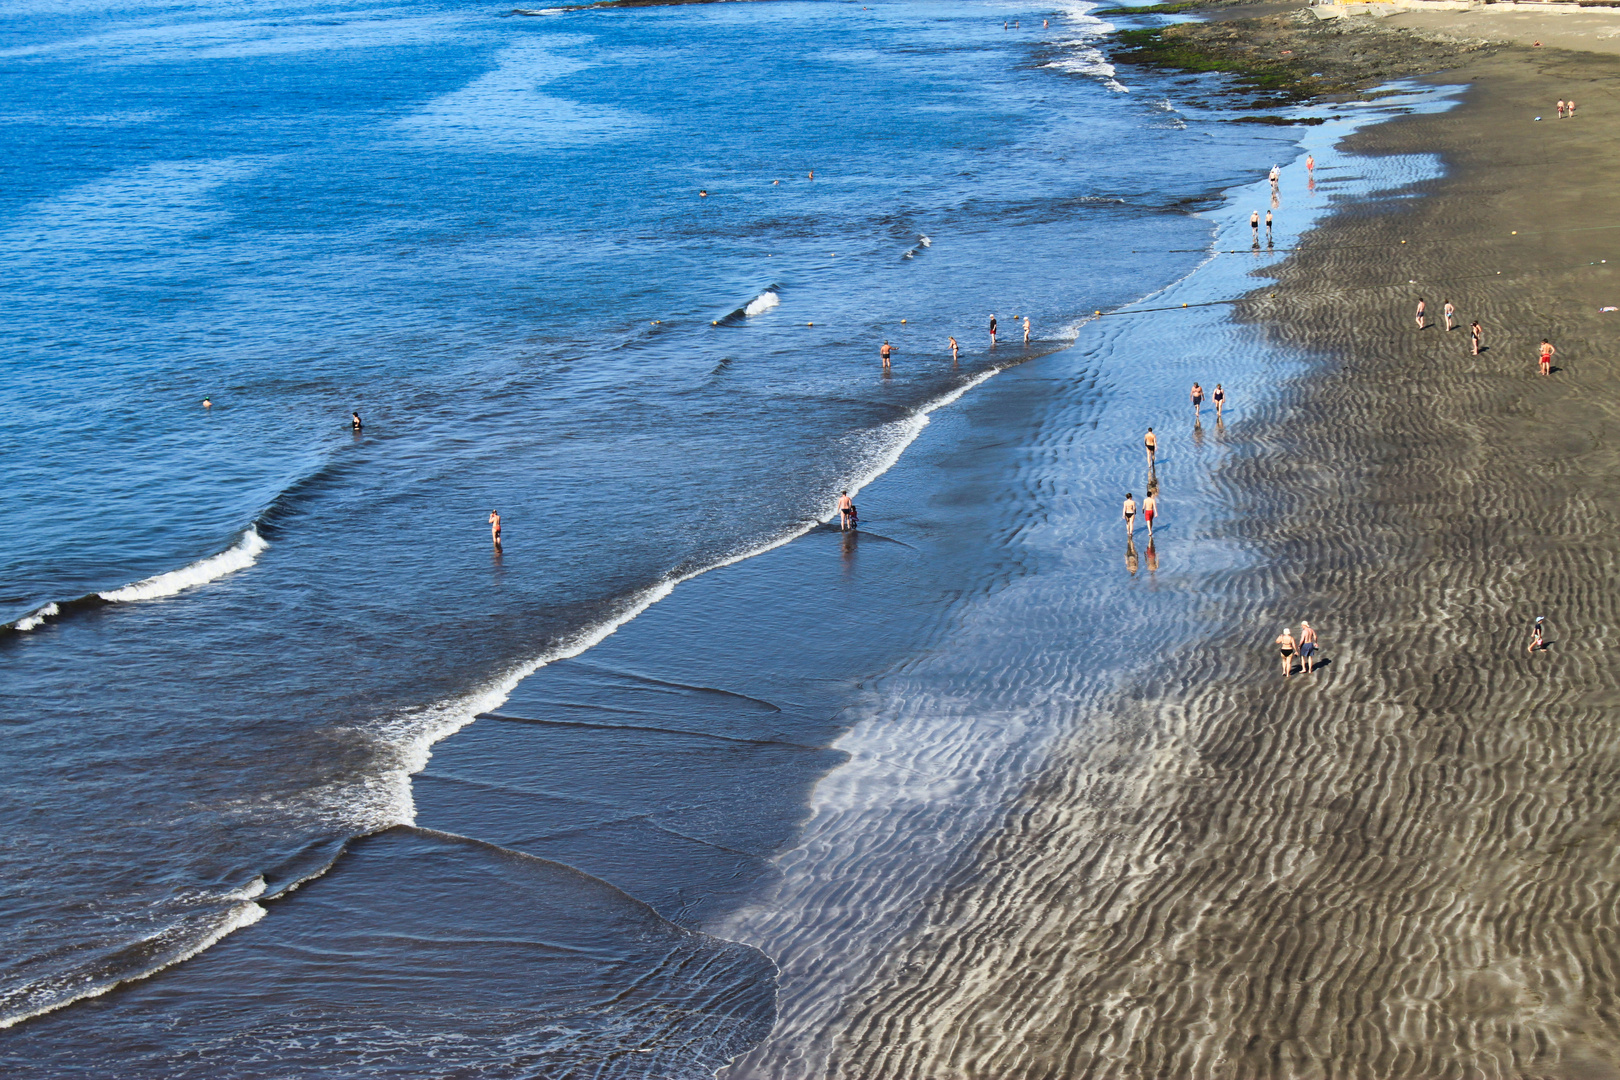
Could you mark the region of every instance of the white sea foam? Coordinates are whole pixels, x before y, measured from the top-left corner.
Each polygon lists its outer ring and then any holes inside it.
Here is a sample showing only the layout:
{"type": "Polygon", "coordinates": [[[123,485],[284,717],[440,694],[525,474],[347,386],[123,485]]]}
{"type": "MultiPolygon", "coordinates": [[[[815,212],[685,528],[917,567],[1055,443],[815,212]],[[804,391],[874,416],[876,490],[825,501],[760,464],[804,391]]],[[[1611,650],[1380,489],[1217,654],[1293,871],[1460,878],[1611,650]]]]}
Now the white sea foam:
{"type": "Polygon", "coordinates": [[[214,927],[183,950],[168,955],[159,963],[133,974],[99,983],[84,981],[76,991],[63,987],[45,1004],[7,1016],[0,1017],[0,1030],[66,1006],[75,1002],[100,996],[124,983],[141,980],[196,956],[235,931],[258,922],[267,913],[264,907],[250,899],[264,891],[264,880],[256,877],[256,889],[251,885],[226,895],[225,899],[239,899],[243,901],[228,909],[214,927]]]}
{"type": "Polygon", "coordinates": [[[16,621],[13,625],[13,629],[20,631],[29,631],[41,625],[49,618],[59,614],[60,608],[55,602],[47,604],[16,621]]]}
{"type": "Polygon", "coordinates": [[[175,595],[183,591],[218,579],[253,565],[268,544],[251,525],[231,548],[172,571],[154,576],[124,587],[99,594],[101,599],[115,603],[154,599],[175,595]]]}
{"type": "Polygon", "coordinates": [[[930,237],[924,235],[919,238],[919,245],[926,248],[931,247],[932,242],[930,237]]]}
{"type": "Polygon", "coordinates": [[[1060,42],[1065,46],[1072,49],[1072,53],[1047,62],[1046,67],[1099,78],[1109,90],[1121,93],[1130,93],[1129,89],[1117,80],[1115,67],[1106,60],[1101,51],[1090,44],[1089,39],[1060,42]]]}
{"type": "Polygon", "coordinates": [[[1121,93],[1128,93],[1130,89],[1117,81],[1115,69],[1095,45],[1098,40],[1115,29],[1114,25],[1089,13],[1098,6],[1089,2],[1059,4],[1059,10],[1064,29],[1071,33],[1077,30],[1084,36],[1077,38],[1069,37],[1052,42],[1067,50],[1066,54],[1046,63],[1046,67],[1097,78],[1109,89],[1121,93]]]}
{"type": "Polygon", "coordinates": [[[770,310],[778,306],[780,302],[780,296],[773,290],[766,290],[754,298],[744,309],[744,315],[749,316],[754,316],[770,310]]]}

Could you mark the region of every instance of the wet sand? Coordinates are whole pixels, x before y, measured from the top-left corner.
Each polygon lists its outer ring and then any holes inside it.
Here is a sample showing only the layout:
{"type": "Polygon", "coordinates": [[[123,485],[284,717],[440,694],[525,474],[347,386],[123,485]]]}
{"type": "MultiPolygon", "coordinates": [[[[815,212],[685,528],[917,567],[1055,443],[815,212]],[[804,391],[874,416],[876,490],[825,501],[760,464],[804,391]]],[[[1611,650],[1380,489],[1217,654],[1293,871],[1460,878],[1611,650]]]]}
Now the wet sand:
{"type": "Polygon", "coordinates": [[[1610,651],[1617,629],[1614,325],[1597,308],[1620,302],[1620,232],[1609,197],[1620,154],[1610,128],[1620,64],[1608,57],[1511,49],[1446,77],[1471,84],[1455,111],[1388,122],[1348,140],[1356,154],[1439,153],[1447,176],[1378,198],[1349,201],[1278,270],[1280,280],[1238,310],[1270,350],[1311,359],[1306,377],[1279,366],[1286,390],[1213,474],[1217,531],[1259,558],[1202,580],[1210,628],[1241,627],[1143,649],[1140,676],[1060,746],[996,834],[953,871],[859,998],[847,999],[823,1059],[803,1074],[862,1077],[1620,1077],[1620,863],[1613,844],[1620,815],[1620,691],[1610,651]],[[1283,681],[1271,638],[1304,617],[1322,633],[1324,669],[1283,681]],[[1485,323],[1487,351],[1471,356],[1466,330],[1414,329],[1417,296],[1485,323]],[[1545,335],[1559,348],[1552,377],[1536,374],[1535,345],[1545,335]],[[1533,120],[1571,94],[1583,105],[1577,121],[1533,120]],[[1545,653],[1524,651],[1534,615],[1554,627],[1545,653]]]}

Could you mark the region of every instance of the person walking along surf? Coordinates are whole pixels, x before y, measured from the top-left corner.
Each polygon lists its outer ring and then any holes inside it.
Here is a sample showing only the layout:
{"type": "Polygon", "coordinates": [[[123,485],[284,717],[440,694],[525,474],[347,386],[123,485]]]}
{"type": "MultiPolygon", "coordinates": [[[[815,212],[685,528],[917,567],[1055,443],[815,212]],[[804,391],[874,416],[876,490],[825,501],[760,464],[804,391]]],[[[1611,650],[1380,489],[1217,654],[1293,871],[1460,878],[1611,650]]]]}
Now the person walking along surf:
{"type": "Polygon", "coordinates": [[[1255,246],[1258,246],[1259,240],[1259,236],[1260,218],[1259,211],[1252,211],[1250,222],[1255,246]]]}
{"type": "Polygon", "coordinates": [[[1481,351],[1483,340],[1483,331],[1482,326],[1478,320],[1471,322],[1470,331],[1472,354],[1477,356],[1481,351]]]}
{"type": "Polygon", "coordinates": [[[502,552],[502,526],[501,517],[497,511],[492,509],[488,518],[491,529],[493,547],[496,552],[502,552]]]}
{"type": "Polygon", "coordinates": [[[996,346],[997,338],[997,321],[996,316],[992,314],[989,321],[989,333],[992,347],[996,346]]]}
{"type": "Polygon", "coordinates": [[[837,505],[840,521],[840,529],[846,531],[856,527],[858,522],[858,512],[847,489],[841,491],[837,505]]]}
{"type": "Polygon", "coordinates": [[[1302,621],[1300,630],[1298,650],[1304,672],[1309,674],[1314,672],[1314,657],[1317,647],[1317,633],[1308,622],[1302,621]]]}
{"type": "Polygon", "coordinates": [[[1531,654],[1545,647],[1545,617],[1539,616],[1535,619],[1530,642],[1526,651],[1531,654]]]}
{"type": "Polygon", "coordinates": [[[958,362],[959,356],[959,348],[958,343],[953,335],[948,338],[951,356],[954,364],[958,362]]]}
{"type": "Polygon", "coordinates": [[[1426,328],[1426,303],[1424,299],[1420,297],[1417,302],[1415,319],[1417,327],[1420,331],[1426,328]]]}
{"type": "Polygon", "coordinates": [[[1292,674],[1293,659],[1296,648],[1296,642],[1289,628],[1285,627],[1275,641],[1280,653],[1282,668],[1282,673],[1285,678],[1292,674]]]}
{"type": "Polygon", "coordinates": [[[1152,428],[1149,427],[1143,441],[1150,471],[1155,464],[1156,454],[1156,437],[1152,428]]]}
{"type": "Polygon", "coordinates": [[[1217,412],[1217,424],[1222,423],[1222,415],[1224,404],[1226,397],[1224,390],[1221,384],[1217,383],[1212,395],[1212,399],[1217,412]]]}
{"type": "Polygon", "coordinates": [[[1443,313],[1444,327],[1446,332],[1450,332],[1454,327],[1456,323],[1455,314],[1455,306],[1448,300],[1443,303],[1443,313]]]}
{"type": "Polygon", "coordinates": [[[1539,351],[1539,369],[1541,374],[1550,376],[1551,360],[1556,351],[1547,339],[1542,339],[1539,351]]]}
{"type": "Polygon", "coordinates": [[[1193,406],[1195,410],[1195,418],[1201,420],[1201,408],[1204,398],[1204,392],[1200,384],[1196,382],[1192,385],[1191,394],[1191,398],[1193,406]]]}
{"type": "Polygon", "coordinates": [[[1134,518],[1136,511],[1136,505],[1132,493],[1128,492],[1123,502],[1122,513],[1128,536],[1134,536],[1134,518]]]}
{"type": "Polygon", "coordinates": [[[1144,500],[1142,506],[1144,519],[1148,530],[1148,542],[1151,547],[1153,540],[1154,524],[1157,513],[1157,503],[1154,494],[1149,494],[1144,500]]]}

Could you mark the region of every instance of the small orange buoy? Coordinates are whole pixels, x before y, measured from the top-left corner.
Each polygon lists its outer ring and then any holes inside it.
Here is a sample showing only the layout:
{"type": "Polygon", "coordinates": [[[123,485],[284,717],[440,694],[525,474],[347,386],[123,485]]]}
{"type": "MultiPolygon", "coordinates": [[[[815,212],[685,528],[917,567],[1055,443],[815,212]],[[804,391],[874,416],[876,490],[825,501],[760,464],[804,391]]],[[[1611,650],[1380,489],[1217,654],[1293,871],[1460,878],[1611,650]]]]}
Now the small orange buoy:
{"type": "Polygon", "coordinates": [[[907,320],[903,318],[902,321],[901,319],[902,324],[906,324],[907,320]]]}

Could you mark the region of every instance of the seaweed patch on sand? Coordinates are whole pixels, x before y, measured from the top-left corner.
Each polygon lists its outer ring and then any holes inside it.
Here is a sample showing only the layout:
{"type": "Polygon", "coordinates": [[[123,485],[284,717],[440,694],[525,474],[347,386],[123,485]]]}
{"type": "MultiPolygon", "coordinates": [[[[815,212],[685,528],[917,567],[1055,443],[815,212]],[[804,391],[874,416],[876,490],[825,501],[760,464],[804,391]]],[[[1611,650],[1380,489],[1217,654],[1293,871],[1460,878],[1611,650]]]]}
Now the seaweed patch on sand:
{"type": "MultiPolygon", "coordinates": [[[[1465,58],[1489,53],[1499,46],[1484,40],[1445,38],[1407,29],[1392,28],[1370,19],[1321,20],[1303,9],[1281,14],[1200,21],[1121,30],[1112,36],[1111,62],[1202,73],[1217,72],[1234,76],[1231,93],[1257,95],[1243,107],[1258,109],[1283,107],[1313,100],[1370,100],[1368,90],[1392,80],[1444,70],[1465,58]]],[[[1190,11],[1207,5],[1167,4],[1145,11],[1190,11]]]]}

